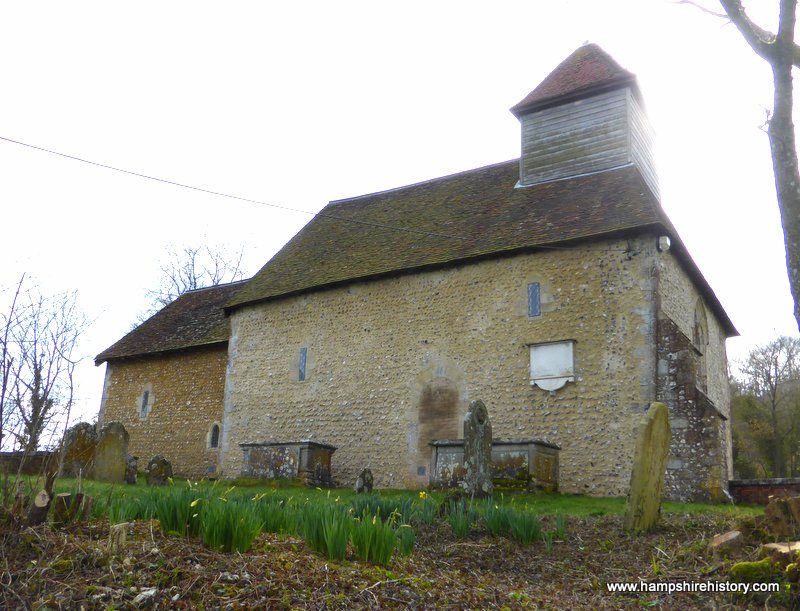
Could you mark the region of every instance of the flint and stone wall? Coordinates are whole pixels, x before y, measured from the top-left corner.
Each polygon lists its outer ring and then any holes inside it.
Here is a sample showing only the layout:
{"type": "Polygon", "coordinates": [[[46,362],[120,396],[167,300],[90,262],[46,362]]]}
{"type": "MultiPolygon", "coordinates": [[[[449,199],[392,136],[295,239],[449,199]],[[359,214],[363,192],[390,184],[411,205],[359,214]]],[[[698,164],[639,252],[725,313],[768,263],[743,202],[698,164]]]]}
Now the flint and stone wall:
{"type": "Polygon", "coordinates": [[[227,350],[224,344],[157,356],[133,359],[115,360],[108,363],[99,419],[101,427],[105,422],[117,421],[122,423],[129,434],[128,454],[139,457],[139,466],[145,465],[157,453],[171,461],[175,476],[197,478],[218,475],[219,448],[208,448],[211,428],[215,422],[221,426],[223,409],[223,395],[227,350]],[[145,418],[140,417],[144,390],[148,390],[148,412],[145,418]]]}
{"type": "Polygon", "coordinates": [[[636,426],[656,394],[656,271],[660,260],[672,254],[656,252],[654,236],[644,239],[616,240],[474,263],[451,268],[365,282],[246,307],[233,313],[225,398],[222,468],[226,477],[236,477],[242,470],[242,451],[238,444],[310,439],[339,447],[333,460],[333,476],[348,486],[365,466],[372,469],[378,486],[420,487],[429,484],[430,440],[462,437],[462,420],[471,399],[482,399],[488,407],[496,438],[539,438],[561,446],[559,487],[564,492],[622,496],[627,493],[636,426]],[[530,344],[570,339],[574,344],[575,381],[552,393],[530,385],[530,344]],[[540,284],[542,315],[528,317],[527,286],[534,281],[540,284]],[[304,381],[299,379],[301,349],[305,349],[304,381]]]}
{"type": "Polygon", "coordinates": [[[666,494],[670,499],[685,501],[724,501],[728,481],[732,476],[732,454],[730,418],[730,398],[727,374],[724,331],[709,309],[699,302],[699,294],[671,255],[667,253],[659,259],[660,314],[658,324],[658,399],[669,406],[672,438],[666,473],[666,494]],[[702,330],[698,332],[698,322],[702,330]]]}

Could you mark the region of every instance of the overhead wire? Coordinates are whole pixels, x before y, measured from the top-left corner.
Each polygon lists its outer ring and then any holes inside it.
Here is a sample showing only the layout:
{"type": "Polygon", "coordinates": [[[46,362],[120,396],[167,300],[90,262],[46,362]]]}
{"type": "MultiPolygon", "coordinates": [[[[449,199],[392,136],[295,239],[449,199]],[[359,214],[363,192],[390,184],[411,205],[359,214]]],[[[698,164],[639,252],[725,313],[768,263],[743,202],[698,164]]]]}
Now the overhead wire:
{"type": "MultiPolygon", "coordinates": [[[[149,180],[225,198],[307,215],[317,218],[325,218],[341,222],[401,232],[405,232],[423,236],[443,238],[466,241],[480,241],[473,238],[450,234],[423,230],[378,223],[340,216],[324,212],[313,212],[305,210],[230,194],[174,181],[102,163],[5,137],[0,135],[0,140],[39,151],[110,170],[149,180]]],[[[576,246],[532,245],[536,248],[552,250],[573,250],[576,246]]],[[[611,252],[627,252],[627,249],[605,249],[611,252]]]]}
{"type": "Polygon", "coordinates": [[[344,217],[322,212],[314,212],[229,194],[153,176],[101,163],[1,136],[0,140],[88,164],[146,179],[217,196],[298,213],[306,214],[313,217],[320,217],[350,223],[379,228],[445,238],[468,241],[473,239],[461,236],[427,231],[404,227],[400,227],[344,217]]]}

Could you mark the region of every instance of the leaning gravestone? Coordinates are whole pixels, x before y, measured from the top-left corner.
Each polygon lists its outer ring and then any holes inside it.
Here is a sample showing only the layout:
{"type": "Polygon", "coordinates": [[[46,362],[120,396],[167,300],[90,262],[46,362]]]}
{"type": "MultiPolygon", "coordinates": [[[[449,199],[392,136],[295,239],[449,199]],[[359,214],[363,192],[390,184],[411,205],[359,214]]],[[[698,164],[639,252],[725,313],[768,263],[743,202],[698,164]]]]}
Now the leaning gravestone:
{"type": "Polygon", "coordinates": [[[665,469],[671,438],[668,409],[664,403],[652,403],[639,429],[635,450],[630,486],[623,523],[624,531],[638,533],[652,531],[656,526],[659,519],[665,469]]]}
{"type": "Polygon", "coordinates": [[[61,444],[62,475],[66,477],[92,477],[94,457],[98,439],[95,426],[86,422],[81,422],[67,429],[61,444]]]}
{"type": "Polygon", "coordinates": [[[365,468],[360,474],[357,479],[354,488],[355,492],[359,494],[372,492],[373,486],[373,474],[369,468],[365,468]]]}
{"type": "Polygon", "coordinates": [[[491,453],[492,449],[492,429],[487,410],[482,401],[472,401],[464,419],[464,466],[465,472],[463,484],[466,494],[472,497],[488,497],[492,495],[493,491],[491,453]]]}
{"type": "Polygon", "coordinates": [[[122,424],[118,422],[110,422],[103,427],[99,433],[94,460],[94,467],[95,479],[102,481],[114,483],[124,483],[127,465],[129,435],[122,424]]]}
{"type": "Polygon", "coordinates": [[[171,462],[161,455],[155,455],[150,460],[145,471],[146,480],[148,485],[167,485],[168,479],[173,477],[171,462]]]}

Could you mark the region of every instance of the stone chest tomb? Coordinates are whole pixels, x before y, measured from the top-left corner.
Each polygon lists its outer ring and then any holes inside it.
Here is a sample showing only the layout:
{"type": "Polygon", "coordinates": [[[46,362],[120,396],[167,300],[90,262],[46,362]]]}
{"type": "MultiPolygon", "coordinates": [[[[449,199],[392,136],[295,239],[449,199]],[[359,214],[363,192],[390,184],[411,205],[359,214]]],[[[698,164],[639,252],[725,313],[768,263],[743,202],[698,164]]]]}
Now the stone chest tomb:
{"type": "MultiPolygon", "coordinates": [[[[536,488],[551,492],[558,490],[559,461],[559,446],[540,440],[492,440],[492,478],[495,485],[500,488],[514,488],[525,489],[536,488]]],[[[460,487],[465,473],[464,463],[464,440],[436,440],[430,443],[432,448],[431,461],[431,486],[436,487],[460,487]]]]}
{"type": "Polygon", "coordinates": [[[331,475],[331,459],[336,447],[326,444],[306,440],[298,442],[250,443],[240,443],[244,455],[241,476],[262,479],[299,479],[312,486],[330,487],[334,485],[331,475]]]}

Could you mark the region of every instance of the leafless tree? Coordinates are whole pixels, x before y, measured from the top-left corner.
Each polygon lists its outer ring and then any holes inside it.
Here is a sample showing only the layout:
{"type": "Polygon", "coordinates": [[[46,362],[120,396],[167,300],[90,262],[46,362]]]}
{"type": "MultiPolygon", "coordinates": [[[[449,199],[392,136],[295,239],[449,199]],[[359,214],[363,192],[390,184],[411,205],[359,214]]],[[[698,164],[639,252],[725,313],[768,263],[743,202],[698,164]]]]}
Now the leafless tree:
{"type": "Polygon", "coordinates": [[[753,22],[740,0],[719,0],[725,14],[716,13],[701,2],[693,0],[681,0],[681,3],[694,5],[711,14],[729,19],[736,27],[752,50],[769,64],[772,72],[774,89],[773,108],[769,116],[767,133],[769,138],[777,196],[784,234],[787,267],[791,292],[793,297],[795,319],[800,329],[800,175],[796,145],[796,137],[792,114],[793,100],[792,69],[800,66],[800,46],[794,41],[797,5],[798,0],[777,0],[779,16],[777,33],[772,32],[753,22]]]}
{"type": "Polygon", "coordinates": [[[3,335],[0,339],[0,390],[0,448],[2,448],[6,421],[6,400],[8,393],[12,370],[14,363],[13,355],[14,351],[9,350],[9,341],[11,337],[11,331],[16,327],[17,319],[17,305],[25,278],[23,273],[15,289],[8,311],[0,314],[0,320],[3,335]]]}
{"type": "Polygon", "coordinates": [[[86,320],[78,309],[75,293],[46,297],[34,291],[22,292],[22,280],[18,286],[9,312],[0,315],[4,333],[0,349],[4,357],[2,403],[4,433],[13,436],[26,453],[36,450],[42,440],[43,434],[69,415],[73,400],[73,373],[78,360],[73,356],[78,339],[86,324],[86,320]]]}
{"type": "Polygon", "coordinates": [[[226,250],[205,245],[198,247],[184,247],[181,251],[170,250],[168,260],[161,266],[162,278],[159,288],[146,292],[150,302],[149,310],[138,318],[140,323],[187,291],[244,279],[241,266],[243,254],[243,249],[231,257],[226,250]]]}
{"type": "Polygon", "coordinates": [[[777,477],[784,477],[788,466],[791,471],[796,468],[797,445],[800,422],[800,338],[782,336],[764,346],[758,347],[751,351],[741,369],[743,376],[741,387],[754,401],[753,407],[762,411],[765,417],[760,422],[766,426],[764,432],[767,439],[773,473],[777,477]]]}

